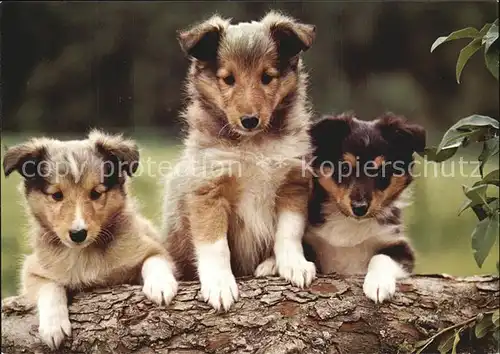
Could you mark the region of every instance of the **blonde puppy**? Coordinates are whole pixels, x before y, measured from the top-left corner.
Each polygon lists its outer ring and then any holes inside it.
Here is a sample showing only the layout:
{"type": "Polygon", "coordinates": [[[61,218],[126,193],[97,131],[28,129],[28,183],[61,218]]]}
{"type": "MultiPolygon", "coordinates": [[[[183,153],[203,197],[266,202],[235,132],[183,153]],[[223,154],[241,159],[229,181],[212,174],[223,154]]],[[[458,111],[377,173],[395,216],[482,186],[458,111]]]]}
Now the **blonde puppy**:
{"type": "Polygon", "coordinates": [[[157,240],[156,231],[149,222],[139,214],[131,197],[127,195],[127,179],[137,170],[139,158],[138,148],[133,141],[92,131],[86,140],[62,141],[45,138],[35,139],[8,149],[3,162],[5,176],[17,170],[24,179],[21,189],[24,195],[30,223],[30,239],[33,252],[24,261],[21,278],[21,292],[30,300],[37,304],[39,319],[39,333],[42,340],[53,349],[58,348],[65,336],[71,335],[71,326],[68,315],[67,292],[115,284],[144,282],[143,291],[150,300],[158,304],[168,304],[177,292],[177,283],[174,276],[174,268],[166,251],[157,240]]]}
{"type": "Polygon", "coordinates": [[[183,155],[166,182],[164,224],[168,248],[182,272],[181,277],[185,279],[199,277],[203,298],[216,309],[228,309],[239,296],[235,276],[252,275],[258,264],[271,255],[276,255],[278,274],[300,287],[309,285],[315,275],[314,264],[305,260],[301,245],[307,214],[308,179],[302,174],[302,157],[310,152],[309,126],[310,116],[306,93],[307,76],[302,66],[301,54],[311,46],[315,36],[315,27],[272,11],[259,21],[231,24],[230,20],[215,16],[180,33],[179,40],[182,48],[192,61],[187,80],[189,102],[183,115],[189,127],[183,155]]]}

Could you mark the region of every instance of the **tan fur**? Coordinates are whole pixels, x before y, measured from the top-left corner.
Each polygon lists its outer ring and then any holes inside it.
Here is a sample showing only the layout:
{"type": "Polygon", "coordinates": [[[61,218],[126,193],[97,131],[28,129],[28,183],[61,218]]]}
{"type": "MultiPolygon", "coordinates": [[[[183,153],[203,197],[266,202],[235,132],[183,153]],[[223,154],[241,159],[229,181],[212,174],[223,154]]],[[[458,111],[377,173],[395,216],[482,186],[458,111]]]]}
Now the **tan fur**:
{"type": "Polygon", "coordinates": [[[375,191],[373,195],[373,199],[369,210],[369,214],[375,214],[382,209],[395,200],[404,190],[408,184],[408,178],[405,174],[401,176],[392,176],[389,186],[383,192],[375,191]]]}
{"type": "Polygon", "coordinates": [[[318,169],[318,180],[321,185],[330,195],[337,204],[337,208],[346,215],[352,216],[351,206],[351,201],[349,196],[350,190],[342,187],[337,184],[333,180],[331,176],[331,168],[324,168],[323,171],[318,169]]]}
{"type": "Polygon", "coordinates": [[[43,284],[54,282],[63,286],[68,290],[80,290],[85,288],[125,283],[140,283],[141,265],[146,258],[156,255],[168,257],[167,252],[158,241],[158,234],[150,222],[140,215],[133,199],[127,195],[127,180],[121,186],[108,189],[103,183],[102,174],[102,158],[100,151],[105,151],[120,157],[125,169],[138,159],[138,150],[134,143],[117,136],[111,136],[95,131],[90,134],[88,139],[75,141],[61,141],[50,139],[34,139],[26,143],[13,147],[7,151],[4,161],[6,175],[19,168],[20,163],[28,157],[38,156],[47,166],[47,177],[38,186],[27,180],[23,182],[24,187],[26,210],[30,224],[29,240],[34,252],[26,258],[22,269],[21,282],[21,292],[31,300],[36,302],[38,290],[43,284]],[[78,207],[88,227],[88,238],[81,244],[74,244],[69,237],[69,229],[78,207]],[[92,191],[102,194],[97,200],[92,200],[89,196],[92,191]],[[62,193],[63,198],[59,201],[53,199],[53,193],[62,193]],[[57,165],[60,171],[54,171],[57,165]]]}
{"type": "Polygon", "coordinates": [[[272,253],[278,215],[282,210],[299,211],[305,218],[309,180],[299,178],[296,171],[301,170],[301,158],[310,152],[309,134],[310,114],[306,98],[306,77],[298,54],[288,59],[296,65],[296,70],[285,70],[280,74],[277,65],[278,52],[273,36],[277,27],[285,27],[304,41],[302,50],[311,45],[314,35],[314,28],[277,13],[270,13],[259,22],[233,24],[217,16],[180,33],[179,40],[184,51],[194,57],[187,78],[187,91],[189,102],[183,115],[189,126],[184,151],[174,170],[166,179],[164,232],[168,249],[182,271],[182,277],[190,279],[196,275],[193,243],[227,239],[230,248],[232,269],[235,276],[251,275],[259,263],[272,253]],[[196,43],[208,33],[219,32],[221,40],[213,64],[196,52],[196,43]],[[255,131],[247,133],[242,130],[240,116],[258,114],[261,123],[255,131]],[[263,83],[263,74],[271,77],[268,83],[263,83]],[[283,99],[289,95],[293,95],[289,102],[283,99]],[[234,85],[227,79],[234,76],[234,85]],[[210,66],[217,67],[211,72],[210,66]],[[287,112],[281,116],[277,112],[287,112]]]}
{"type": "Polygon", "coordinates": [[[277,200],[276,204],[278,210],[285,210],[294,211],[305,215],[307,212],[307,202],[311,186],[311,177],[310,173],[305,174],[303,170],[297,167],[293,169],[288,173],[285,184],[281,186],[277,193],[277,200]]]}
{"type": "Polygon", "coordinates": [[[349,163],[349,165],[353,168],[355,168],[357,164],[357,157],[350,153],[345,153],[344,156],[344,160],[349,163]]]}

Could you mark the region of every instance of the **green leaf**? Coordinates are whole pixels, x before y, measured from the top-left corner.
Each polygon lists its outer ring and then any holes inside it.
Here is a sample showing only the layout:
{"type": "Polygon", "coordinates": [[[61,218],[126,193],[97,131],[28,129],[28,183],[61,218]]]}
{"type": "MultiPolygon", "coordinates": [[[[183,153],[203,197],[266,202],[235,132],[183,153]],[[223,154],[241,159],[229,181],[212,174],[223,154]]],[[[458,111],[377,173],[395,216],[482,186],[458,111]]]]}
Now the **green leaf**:
{"type": "Polygon", "coordinates": [[[438,146],[436,153],[439,154],[442,150],[461,146],[465,138],[476,134],[482,128],[488,128],[483,130],[483,135],[493,130],[499,130],[499,122],[491,117],[480,115],[472,115],[462,119],[456,123],[446,132],[438,146]]]}
{"type": "Polygon", "coordinates": [[[456,68],[456,77],[457,83],[460,83],[460,80],[461,74],[465,66],[468,61],[481,47],[482,46],[481,41],[479,38],[477,38],[473,40],[466,46],[461,50],[457,61],[456,68]]]}
{"type": "Polygon", "coordinates": [[[489,173],[481,180],[475,183],[474,186],[485,185],[489,184],[493,185],[500,186],[500,170],[497,169],[489,173]]]}
{"type": "MultiPolygon", "coordinates": [[[[463,209],[465,210],[468,207],[472,207],[472,209],[477,217],[479,221],[481,221],[488,217],[492,212],[499,209],[499,199],[494,197],[487,197],[487,201],[488,207],[487,205],[486,209],[484,204],[478,205],[473,205],[475,206],[469,205],[463,209]]],[[[470,201],[468,203],[472,204],[470,201]]]]}
{"type": "Polygon", "coordinates": [[[440,341],[437,349],[441,354],[445,354],[452,350],[455,337],[455,333],[451,331],[450,331],[443,333],[442,337],[440,341]]]}
{"type": "Polygon", "coordinates": [[[495,327],[499,327],[500,325],[500,309],[497,309],[492,315],[492,321],[495,327]]]}
{"type": "Polygon", "coordinates": [[[476,338],[480,339],[487,335],[489,329],[493,326],[491,314],[490,315],[484,316],[481,320],[477,322],[474,330],[476,338]]]}
{"type": "Polygon", "coordinates": [[[462,186],[464,194],[468,197],[467,198],[473,203],[470,205],[486,204],[487,202],[486,197],[486,193],[488,186],[485,184],[481,184],[483,185],[474,186],[470,188],[469,187],[464,185],[462,186]]]}
{"type": "Polygon", "coordinates": [[[454,155],[458,149],[458,147],[442,149],[438,154],[437,151],[437,147],[428,147],[430,148],[425,148],[424,153],[420,155],[424,157],[429,161],[440,162],[441,162],[445,161],[449,159],[454,156],[454,155]]]}
{"type": "Polygon", "coordinates": [[[499,78],[499,69],[500,59],[499,61],[500,51],[497,49],[490,49],[484,53],[485,64],[487,68],[491,73],[498,81],[499,78]]]}
{"type": "Polygon", "coordinates": [[[460,334],[461,330],[457,330],[459,331],[456,331],[454,341],[453,343],[452,354],[456,354],[457,352],[457,347],[460,340],[460,334]]]}
{"type": "Polygon", "coordinates": [[[485,141],[483,144],[483,148],[481,153],[478,158],[478,161],[480,161],[480,170],[481,176],[483,176],[483,172],[484,166],[488,160],[499,152],[499,139],[498,137],[494,137],[485,141]]]}
{"type": "Polygon", "coordinates": [[[489,50],[491,46],[498,38],[498,18],[494,23],[493,22],[485,35],[484,35],[482,39],[482,43],[485,47],[485,54],[489,50]]]}
{"type": "Polygon", "coordinates": [[[430,52],[431,51],[432,52],[440,45],[446,42],[453,40],[467,38],[475,38],[479,35],[479,31],[475,28],[469,27],[459,30],[455,31],[451,33],[447,36],[443,36],[436,39],[434,43],[432,44],[430,52]]]}
{"type": "Polygon", "coordinates": [[[481,268],[490,251],[496,240],[498,236],[499,226],[499,217],[498,212],[494,212],[492,215],[479,222],[476,227],[472,234],[472,247],[474,251],[474,257],[479,267],[481,268]]]}
{"type": "MultiPolygon", "coordinates": [[[[485,36],[493,24],[490,24],[488,23],[484,25],[479,32],[479,33],[478,37],[482,37],[481,38],[485,36]]],[[[497,23],[497,21],[493,22],[496,23],[497,23]]]]}

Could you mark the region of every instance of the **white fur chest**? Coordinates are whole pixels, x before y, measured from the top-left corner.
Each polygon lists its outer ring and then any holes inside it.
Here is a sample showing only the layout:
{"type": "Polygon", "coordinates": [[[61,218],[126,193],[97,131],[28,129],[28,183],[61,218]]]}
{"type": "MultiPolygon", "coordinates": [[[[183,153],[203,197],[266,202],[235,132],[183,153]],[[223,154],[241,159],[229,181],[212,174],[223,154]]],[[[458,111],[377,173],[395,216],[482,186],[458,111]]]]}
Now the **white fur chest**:
{"type": "Polygon", "coordinates": [[[102,257],[96,254],[89,254],[85,251],[69,250],[65,250],[57,256],[57,261],[44,262],[43,255],[38,255],[40,261],[47,269],[47,275],[51,275],[53,279],[69,288],[81,288],[86,286],[97,285],[101,283],[105,283],[110,274],[110,269],[102,257]]]}
{"type": "Polygon", "coordinates": [[[225,149],[207,149],[203,151],[205,161],[210,161],[212,172],[230,174],[235,177],[238,187],[238,195],[234,208],[229,216],[229,224],[228,237],[231,248],[232,256],[241,267],[240,271],[244,274],[251,274],[264,257],[270,255],[276,230],[277,216],[275,206],[278,191],[285,181],[292,164],[299,165],[302,161],[296,157],[307,153],[308,144],[285,145],[283,141],[282,144],[270,144],[264,148],[257,148],[253,146],[225,149]]]}
{"type": "Polygon", "coordinates": [[[236,207],[235,214],[230,216],[231,222],[231,230],[234,235],[229,235],[237,246],[240,256],[245,257],[254,268],[260,260],[257,259],[259,254],[269,252],[272,247],[276,225],[276,219],[275,204],[278,190],[285,180],[287,169],[279,168],[273,168],[269,166],[260,166],[249,162],[242,165],[242,174],[238,179],[238,183],[240,190],[240,195],[236,207]]]}
{"type": "Polygon", "coordinates": [[[375,254],[381,245],[396,238],[395,233],[399,226],[395,225],[381,225],[374,219],[370,219],[358,221],[352,218],[348,218],[339,212],[330,215],[324,224],[318,227],[310,227],[306,233],[305,240],[312,245],[322,272],[327,273],[336,272],[342,274],[357,274],[366,272],[369,261],[375,254]]]}
{"type": "Polygon", "coordinates": [[[354,247],[373,238],[375,239],[382,238],[392,235],[399,226],[383,225],[379,224],[376,220],[372,218],[364,220],[357,220],[353,218],[344,216],[342,213],[338,212],[329,216],[324,224],[318,227],[311,227],[308,233],[321,238],[326,241],[331,245],[335,247],[354,247]]]}

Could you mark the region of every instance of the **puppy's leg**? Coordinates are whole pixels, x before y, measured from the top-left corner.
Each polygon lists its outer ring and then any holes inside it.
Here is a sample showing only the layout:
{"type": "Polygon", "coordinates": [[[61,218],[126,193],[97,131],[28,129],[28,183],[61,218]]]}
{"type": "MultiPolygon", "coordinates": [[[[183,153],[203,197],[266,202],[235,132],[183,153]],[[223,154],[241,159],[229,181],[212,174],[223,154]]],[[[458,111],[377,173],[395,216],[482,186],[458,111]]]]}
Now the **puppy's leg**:
{"type": "Polygon", "coordinates": [[[174,268],[173,263],[169,257],[163,252],[157,252],[155,255],[147,257],[142,265],[143,291],[150,300],[159,305],[163,304],[168,305],[177,293],[178,289],[178,284],[174,275],[174,268]]]}
{"type": "Polygon", "coordinates": [[[275,240],[274,251],[276,262],[276,268],[279,275],[289,281],[293,284],[300,287],[308,286],[316,276],[316,269],[314,263],[307,261],[304,256],[302,244],[302,239],[305,231],[307,210],[307,202],[309,187],[309,179],[303,176],[301,170],[297,168],[291,171],[288,176],[287,181],[278,191],[277,204],[278,219],[275,240]]]}
{"type": "Polygon", "coordinates": [[[376,255],[372,257],[369,263],[366,277],[364,282],[363,289],[366,296],[377,303],[381,303],[393,296],[396,290],[396,281],[410,275],[414,266],[414,252],[409,242],[404,237],[400,237],[400,239],[395,241],[391,244],[387,245],[379,250],[376,255]]]}
{"type": "Polygon", "coordinates": [[[227,237],[228,225],[229,203],[224,195],[224,189],[228,186],[220,185],[212,185],[200,189],[188,197],[189,220],[191,229],[199,279],[201,284],[201,292],[204,300],[217,310],[222,308],[227,311],[238,298],[238,288],[231,269],[230,254],[227,237]]]}
{"type": "Polygon", "coordinates": [[[68,307],[66,290],[63,286],[52,281],[35,274],[30,270],[37,267],[32,258],[28,257],[23,268],[22,281],[22,286],[25,296],[33,302],[36,302],[37,306],[39,321],[39,334],[43,342],[49,346],[53,350],[59,347],[65,336],[71,336],[71,325],[69,319],[68,307]]]}
{"type": "Polygon", "coordinates": [[[276,260],[274,256],[272,256],[263,261],[261,264],[260,263],[253,274],[257,277],[263,277],[275,275],[277,274],[276,261],[276,260]]]}

